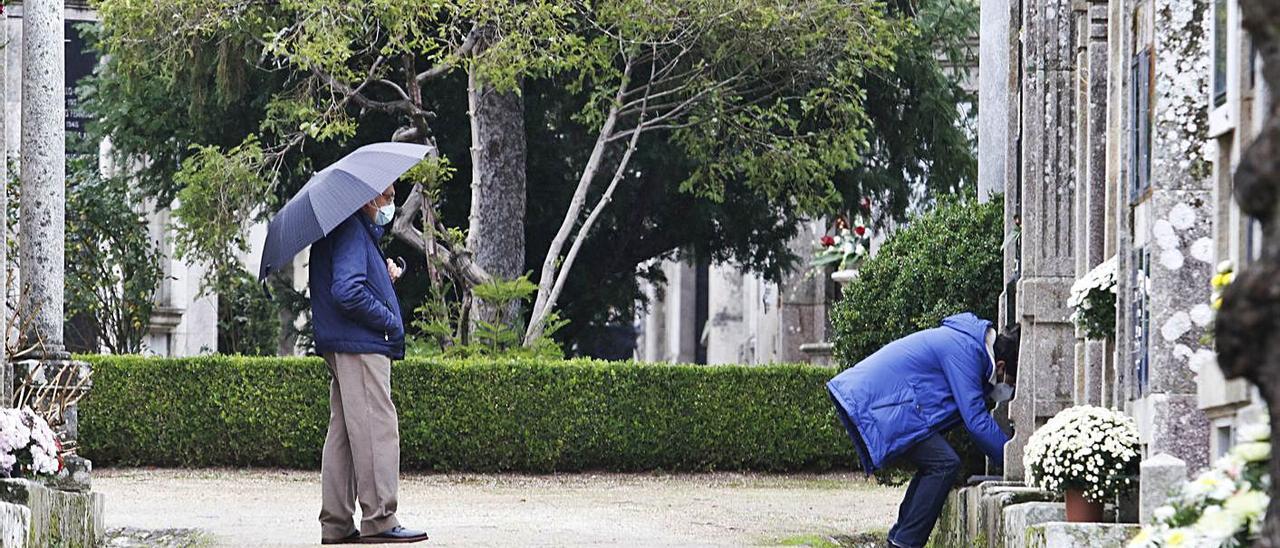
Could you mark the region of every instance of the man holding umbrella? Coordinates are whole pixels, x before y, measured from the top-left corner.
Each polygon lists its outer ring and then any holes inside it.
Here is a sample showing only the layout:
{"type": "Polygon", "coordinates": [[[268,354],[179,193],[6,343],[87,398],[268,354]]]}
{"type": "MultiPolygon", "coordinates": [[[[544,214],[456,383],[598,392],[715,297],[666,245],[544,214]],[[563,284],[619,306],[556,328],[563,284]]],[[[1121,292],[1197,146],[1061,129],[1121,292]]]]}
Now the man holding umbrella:
{"type": "Polygon", "coordinates": [[[322,544],[410,543],[428,539],[424,532],[402,528],[396,516],[399,467],[399,437],[397,412],[391,398],[391,362],[404,356],[404,326],[393,284],[402,270],[382,254],[378,243],[394,214],[394,180],[422,159],[429,147],[398,143],[380,143],[363,147],[320,172],[270,221],[259,277],[263,279],[307,245],[311,245],[309,281],[315,349],[323,357],[330,371],[330,419],[322,457],[322,508],[320,514],[322,544]],[[358,529],[353,522],[356,500],[361,506],[362,520],[358,529]]]}

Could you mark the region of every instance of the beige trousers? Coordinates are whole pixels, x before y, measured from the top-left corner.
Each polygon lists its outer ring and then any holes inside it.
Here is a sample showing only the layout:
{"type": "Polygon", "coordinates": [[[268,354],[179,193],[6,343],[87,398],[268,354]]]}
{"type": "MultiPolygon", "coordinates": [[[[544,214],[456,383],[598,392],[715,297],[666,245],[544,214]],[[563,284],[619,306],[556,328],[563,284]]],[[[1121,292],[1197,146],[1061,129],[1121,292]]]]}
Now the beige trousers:
{"type": "Polygon", "coordinates": [[[383,355],[334,353],[323,356],[332,376],[330,387],[330,419],[322,459],[322,508],[320,514],[323,539],[342,538],[352,532],[355,503],[359,501],[362,513],[360,532],[365,535],[382,533],[398,525],[396,517],[399,467],[399,438],[397,413],[390,392],[391,359],[383,355]]]}

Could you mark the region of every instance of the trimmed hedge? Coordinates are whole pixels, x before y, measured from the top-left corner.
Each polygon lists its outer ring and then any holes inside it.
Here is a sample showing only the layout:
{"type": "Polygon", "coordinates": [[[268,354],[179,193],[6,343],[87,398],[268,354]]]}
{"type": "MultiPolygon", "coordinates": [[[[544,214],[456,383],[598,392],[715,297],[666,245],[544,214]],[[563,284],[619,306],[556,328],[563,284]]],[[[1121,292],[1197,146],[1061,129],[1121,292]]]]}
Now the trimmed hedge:
{"type": "MultiPolygon", "coordinates": [[[[851,444],[836,420],[823,384],[837,371],[810,365],[702,366],[575,361],[413,360],[397,362],[393,370],[393,398],[399,410],[402,468],[418,470],[555,472],[597,469],[621,471],[726,469],[772,471],[848,469],[857,465],[851,444]]],[[[94,369],[94,388],[79,406],[81,453],[99,465],[318,467],[328,419],[328,372],[320,358],[206,357],[183,359],[87,356],[94,369]]]]}

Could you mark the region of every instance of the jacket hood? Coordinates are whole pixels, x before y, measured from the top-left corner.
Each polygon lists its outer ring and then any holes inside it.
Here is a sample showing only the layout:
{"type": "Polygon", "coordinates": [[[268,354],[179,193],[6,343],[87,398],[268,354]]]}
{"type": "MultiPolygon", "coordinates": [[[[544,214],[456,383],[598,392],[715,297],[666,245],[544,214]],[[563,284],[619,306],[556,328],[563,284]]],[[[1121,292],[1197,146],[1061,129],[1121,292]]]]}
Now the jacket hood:
{"type": "MultiPolygon", "coordinates": [[[[992,328],[992,322],[980,318],[973,313],[965,312],[945,318],[942,322],[942,326],[953,329],[962,333],[968,337],[981,348],[984,355],[986,354],[986,334],[988,329],[992,328]]],[[[992,367],[988,363],[987,370],[992,367]]],[[[987,371],[987,375],[990,375],[990,371],[987,371]]]]}

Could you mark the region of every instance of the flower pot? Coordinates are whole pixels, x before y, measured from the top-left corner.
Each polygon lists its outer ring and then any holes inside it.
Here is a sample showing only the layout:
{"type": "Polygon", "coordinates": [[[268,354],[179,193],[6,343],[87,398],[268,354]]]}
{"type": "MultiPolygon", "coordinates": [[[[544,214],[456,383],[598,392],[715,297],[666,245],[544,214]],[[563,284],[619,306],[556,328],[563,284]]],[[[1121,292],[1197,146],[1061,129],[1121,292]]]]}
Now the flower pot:
{"type": "Polygon", "coordinates": [[[1101,502],[1091,502],[1086,499],[1082,490],[1076,489],[1068,489],[1065,494],[1066,514],[1067,522],[1101,522],[1103,518],[1103,512],[1104,504],[1101,502]]]}

